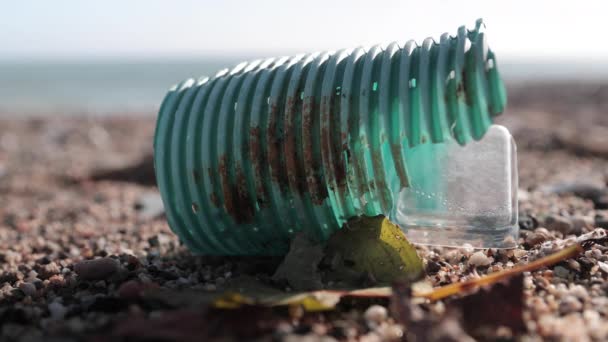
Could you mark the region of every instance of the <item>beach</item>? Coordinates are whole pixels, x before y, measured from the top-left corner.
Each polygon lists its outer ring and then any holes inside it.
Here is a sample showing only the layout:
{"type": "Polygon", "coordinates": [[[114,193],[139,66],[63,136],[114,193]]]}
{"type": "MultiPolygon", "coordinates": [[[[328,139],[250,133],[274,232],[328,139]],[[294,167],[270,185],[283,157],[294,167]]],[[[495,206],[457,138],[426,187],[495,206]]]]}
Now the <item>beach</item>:
{"type": "MultiPolygon", "coordinates": [[[[148,340],[244,340],[248,339],[301,341],[318,340],[398,340],[415,330],[400,323],[388,300],[362,300],[325,312],[310,313],[289,309],[253,308],[220,312],[209,307],[208,295],[222,293],[252,279],[267,286],[281,287],[270,280],[281,259],[256,257],[209,257],[192,255],[169,229],[158,200],[150,160],[155,123],[154,109],[139,109],[135,112],[115,112],[101,116],[65,115],[25,115],[15,112],[0,116],[0,339],[34,341],[55,337],[57,341],[148,340]]],[[[590,240],[578,256],[523,275],[523,332],[499,329],[474,338],[597,341],[608,339],[608,199],[608,85],[593,81],[536,83],[510,82],[508,110],[497,120],[512,132],[518,147],[520,237],[516,249],[506,250],[416,246],[424,262],[428,281],[436,287],[515,267],[564,248],[581,236],[590,240]]],[[[471,333],[456,319],[452,322],[438,319],[450,305],[450,299],[419,304],[423,321],[448,340],[471,340],[471,333]]]]}

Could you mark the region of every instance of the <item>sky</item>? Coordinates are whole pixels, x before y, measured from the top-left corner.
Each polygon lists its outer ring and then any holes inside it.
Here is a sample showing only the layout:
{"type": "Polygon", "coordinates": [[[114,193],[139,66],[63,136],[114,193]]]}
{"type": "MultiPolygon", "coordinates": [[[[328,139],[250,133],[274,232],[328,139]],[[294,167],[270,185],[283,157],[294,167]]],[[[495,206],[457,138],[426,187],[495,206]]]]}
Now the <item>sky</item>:
{"type": "Polygon", "coordinates": [[[153,0],[106,0],[102,1],[66,0],[14,1],[0,0],[0,58],[32,59],[61,58],[96,58],[113,57],[122,58],[191,57],[205,55],[269,55],[339,49],[392,41],[403,42],[413,38],[419,41],[430,36],[438,39],[443,32],[454,34],[460,25],[473,26],[477,18],[484,18],[490,47],[504,58],[573,59],[603,59],[608,57],[608,44],[604,43],[608,28],[608,1],[540,1],[526,0],[497,1],[437,0],[400,1],[369,0],[365,1],[319,0],[291,1],[283,0],[236,1],[182,0],[165,1],[153,0]]]}

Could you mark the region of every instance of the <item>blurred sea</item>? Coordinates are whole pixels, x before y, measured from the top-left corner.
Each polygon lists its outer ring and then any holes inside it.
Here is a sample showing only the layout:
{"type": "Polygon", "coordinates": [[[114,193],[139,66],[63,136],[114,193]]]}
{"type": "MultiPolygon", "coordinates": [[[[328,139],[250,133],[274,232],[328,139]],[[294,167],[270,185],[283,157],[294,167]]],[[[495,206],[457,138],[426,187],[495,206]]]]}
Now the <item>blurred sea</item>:
{"type": "MultiPolygon", "coordinates": [[[[189,77],[197,78],[204,75],[212,76],[221,68],[233,66],[240,61],[252,59],[245,57],[154,60],[73,60],[51,61],[0,61],[0,116],[53,114],[78,115],[104,115],[112,113],[137,113],[152,115],[156,113],[165,93],[170,86],[189,77]]],[[[520,60],[499,61],[499,69],[507,83],[532,82],[576,81],[587,82],[608,81],[608,63],[571,62],[565,61],[552,62],[520,60]]]]}

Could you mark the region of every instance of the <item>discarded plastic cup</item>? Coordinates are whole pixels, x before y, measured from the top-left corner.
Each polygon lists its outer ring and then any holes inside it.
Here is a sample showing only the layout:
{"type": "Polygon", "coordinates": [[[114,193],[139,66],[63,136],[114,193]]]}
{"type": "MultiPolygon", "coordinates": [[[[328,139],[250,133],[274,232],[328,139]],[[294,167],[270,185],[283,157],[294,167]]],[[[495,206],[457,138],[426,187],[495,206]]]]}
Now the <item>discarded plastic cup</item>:
{"type": "Polygon", "coordinates": [[[518,235],[517,198],[518,181],[516,151],[516,145],[508,130],[504,126],[492,125],[481,140],[462,146],[453,141],[447,141],[441,144],[422,144],[411,149],[406,157],[407,165],[416,165],[409,169],[410,185],[395,195],[396,203],[389,217],[395,223],[402,227],[410,241],[425,244],[456,246],[468,244],[474,247],[515,247],[518,235]]]}
{"type": "Polygon", "coordinates": [[[476,247],[513,247],[517,237],[517,182],[516,149],[507,129],[492,124],[493,118],[504,110],[507,94],[499,75],[495,56],[487,45],[482,22],[478,21],[474,30],[460,27],[456,36],[442,35],[438,43],[429,37],[420,46],[413,42],[309,54],[243,63],[231,70],[222,70],[214,77],[185,81],[168,91],[159,112],[154,141],[156,175],[170,227],[192,251],[203,254],[244,255],[278,255],[286,253],[294,234],[301,232],[320,242],[326,241],[333,232],[347,225],[352,217],[384,214],[401,227],[412,242],[443,245],[471,244],[476,247]]]}

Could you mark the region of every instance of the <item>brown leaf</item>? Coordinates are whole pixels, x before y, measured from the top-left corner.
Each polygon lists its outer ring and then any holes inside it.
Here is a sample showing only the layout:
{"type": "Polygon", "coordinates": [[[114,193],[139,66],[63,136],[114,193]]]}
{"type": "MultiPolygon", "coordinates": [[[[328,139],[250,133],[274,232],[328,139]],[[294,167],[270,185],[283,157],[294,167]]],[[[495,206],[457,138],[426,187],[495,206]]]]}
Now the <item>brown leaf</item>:
{"type": "Polygon", "coordinates": [[[465,329],[474,336],[490,336],[501,326],[509,328],[512,334],[524,332],[526,328],[523,318],[524,296],[523,274],[519,274],[509,279],[506,283],[498,283],[494,284],[488,289],[482,288],[478,291],[470,295],[456,299],[448,303],[448,308],[455,309],[462,313],[462,317],[465,329]]]}
{"type": "Polygon", "coordinates": [[[393,317],[401,324],[405,327],[405,333],[402,340],[409,341],[440,341],[444,342],[459,341],[470,342],[474,341],[464,330],[459,310],[451,310],[442,315],[438,315],[424,310],[420,305],[415,303],[412,299],[411,286],[406,282],[399,282],[394,285],[393,290],[390,307],[393,317]]]}
{"type": "Polygon", "coordinates": [[[98,337],[98,341],[123,339],[130,341],[203,341],[215,338],[220,336],[237,340],[249,339],[272,332],[281,319],[271,308],[249,305],[233,310],[210,309],[205,311],[191,310],[184,310],[163,312],[159,318],[146,318],[134,315],[119,322],[107,335],[98,337]]]}

